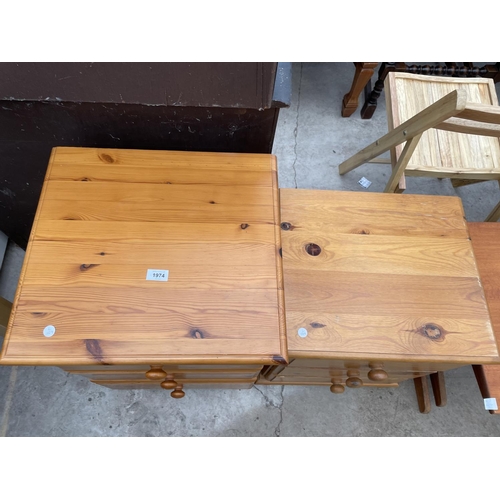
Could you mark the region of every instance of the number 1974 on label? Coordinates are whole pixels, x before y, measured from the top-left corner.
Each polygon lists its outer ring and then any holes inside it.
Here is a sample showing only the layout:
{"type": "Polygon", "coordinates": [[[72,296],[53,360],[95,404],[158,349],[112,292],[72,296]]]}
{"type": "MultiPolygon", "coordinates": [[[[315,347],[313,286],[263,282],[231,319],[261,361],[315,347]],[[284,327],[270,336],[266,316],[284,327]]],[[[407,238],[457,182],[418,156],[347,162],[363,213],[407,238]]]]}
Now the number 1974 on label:
{"type": "Polygon", "coordinates": [[[169,271],[167,270],[152,269],[148,269],[147,271],[146,280],[163,281],[168,281],[169,271]]]}

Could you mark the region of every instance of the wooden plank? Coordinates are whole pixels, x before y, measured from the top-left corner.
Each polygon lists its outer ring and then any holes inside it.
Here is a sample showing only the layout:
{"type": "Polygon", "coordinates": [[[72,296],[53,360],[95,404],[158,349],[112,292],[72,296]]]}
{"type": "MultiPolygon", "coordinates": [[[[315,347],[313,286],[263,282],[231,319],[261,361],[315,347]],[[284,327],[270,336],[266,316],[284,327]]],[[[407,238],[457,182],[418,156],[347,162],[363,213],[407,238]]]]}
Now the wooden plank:
{"type": "Polygon", "coordinates": [[[445,178],[468,179],[478,179],[482,181],[491,180],[498,180],[498,170],[493,168],[473,169],[461,171],[457,171],[455,168],[449,167],[435,167],[429,164],[417,163],[409,164],[405,171],[405,175],[410,176],[422,176],[434,178],[445,178]]]}
{"type": "Polygon", "coordinates": [[[492,137],[500,137],[500,125],[485,123],[479,123],[461,118],[453,117],[434,127],[440,130],[467,134],[491,136],[492,137]]]}
{"type": "Polygon", "coordinates": [[[492,124],[500,125],[500,107],[481,103],[467,103],[465,109],[457,116],[460,118],[473,121],[482,122],[492,124]]]}
{"type": "Polygon", "coordinates": [[[234,205],[239,206],[246,206],[248,212],[252,212],[254,206],[271,207],[273,202],[272,188],[268,187],[241,186],[237,185],[230,186],[208,185],[175,185],[136,183],[132,185],[128,183],[116,182],[101,183],[62,181],[51,181],[48,185],[47,193],[48,201],[71,201],[129,203],[131,209],[153,203],[159,208],[167,212],[181,208],[202,207],[206,210],[227,209],[234,205]],[[222,207],[213,206],[209,205],[222,205],[222,207]]]}
{"type": "Polygon", "coordinates": [[[280,189],[280,197],[282,201],[281,216],[283,222],[290,222],[293,232],[304,229],[321,233],[335,227],[335,234],[361,234],[401,236],[408,235],[444,238],[462,238],[467,236],[463,210],[458,198],[447,196],[419,196],[407,195],[403,197],[395,197],[390,194],[372,193],[359,193],[343,191],[302,190],[298,196],[296,189],[280,189]]]}
{"type": "Polygon", "coordinates": [[[451,362],[455,359],[466,360],[478,360],[484,357],[486,361],[499,356],[488,315],[476,319],[457,319],[447,317],[444,308],[441,315],[431,316],[420,316],[399,314],[395,307],[394,315],[373,315],[362,310],[357,314],[342,314],[330,313],[312,314],[308,311],[300,312],[287,307],[287,326],[289,351],[294,357],[296,351],[315,353],[330,352],[332,357],[350,357],[355,353],[368,359],[390,359],[389,355],[396,355],[403,359],[410,356],[451,362]],[[299,328],[306,328],[308,335],[304,339],[298,335],[299,328]]]}
{"type": "Polygon", "coordinates": [[[185,268],[190,265],[223,265],[220,261],[221,255],[231,254],[231,266],[246,266],[250,268],[268,265],[273,265],[276,252],[275,245],[268,245],[253,241],[208,243],[201,245],[172,241],[125,242],[107,241],[33,241],[30,262],[34,264],[105,264],[124,265],[144,264],[150,267],[160,267],[159,264],[168,262],[168,267],[185,268]]]}
{"type": "Polygon", "coordinates": [[[287,306],[291,311],[307,311],[311,314],[327,312],[334,314],[356,314],[361,311],[378,316],[387,315],[392,316],[395,311],[395,298],[397,298],[397,313],[418,316],[435,315],[439,316],[445,314],[447,318],[466,319],[482,318],[488,320],[488,310],[484,300],[484,293],[476,277],[453,277],[441,276],[437,278],[400,274],[384,274],[366,273],[361,280],[353,279],[352,272],[322,271],[312,271],[305,274],[302,270],[288,269],[286,274],[287,306]],[[442,300],[443,296],[447,297],[449,306],[443,311],[442,300]]]}
{"type": "Polygon", "coordinates": [[[275,245],[275,231],[272,224],[251,224],[243,229],[239,223],[218,224],[192,223],[188,224],[163,222],[123,222],[119,223],[108,221],[55,221],[39,220],[35,240],[53,241],[112,242],[132,242],[137,243],[167,241],[195,243],[202,245],[208,242],[216,243],[247,242],[275,245]]]}
{"type": "Polygon", "coordinates": [[[175,171],[185,168],[194,171],[219,169],[220,170],[240,170],[270,172],[276,160],[273,155],[263,154],[227,153],[194,152],[155,150],[110,149],[91,148],[58,147],[54,165],[55,172],[59,172],[60,168],[64,168],[68,165],[82,166],[83,176],[87,166],[114,167],[118,166],[137,170],[143,167],[152,167],[175,171]]]}
{"type": "Polygon", "coordinates": [[[62,340],[53,342],[23,339],[12,339],[5,347],[2,364],[13,365],[67,366],[85,364],[91,365],[108,364],[127,364],[140,362],[149,364],[192,363],[204,364],[209,363],[220,364],[223,360],[228,363],[247,364],[276,364],[284,362],[279,350],[280,346],[278,339],[271,342],[267,339],[222,339],[208,340],[202,344],[191,339],[177,339],[173,342],[167,343],[162,339],[152,340],[147,338],[140,341],[89,339],[62,340]],[[276,354],[272,355],[268,353],[274,346],[276,354]]]}
{"type": "Polygon", "coordinates": [[[276,289],[276,274],[268,265],[262,264],[257,261],[251,266],[241,265],[211,265],[207,267],[201,263],[189,265],[189,252],[184,262],[176,265],[166,257],[162,259],[156,258],[149,262],[149,266],[145,264],[122,264],[92,263],[88,261],[63,264],[51,263],[39,263],[32,262],[29,269],[26,273],[25,282],[26,289],[31,286],[48,287],[56,285],[66,287],[94,286],[115,288],[118,284],[125,287],[132,286],[147,288],[160,289],[164,286],[162,282],[146,281],[147,268],[169,269],[169,289],[249,289],[276,289]]]}
{"type": "Polygon", "coordinates": [[[324,234],[319,235],[314,231],[291,231],[284,240],[282,246],[287,268],[293,270],[329,271],[350,272],[360,277],[370,273],[387,275],[394,274],[429,276],[442,276],[473,277],[477,276],[477,270],[468,240],[428,238],[367,235],[352,235],[324,234]],[[318,244],[322,252],[316,256],[308,255],[305,248],[310,243],[318,244]]]}
{"type": "Polygon", "coordinates": [[[254,224],[272,224],[273,220],[268,207],[257,205],[250,215],[248,211],[248,207],[243,204],[231,204],[229,209],[227,205],[198,202],[187,203],[183,205],[172,200],[167,202],[151,201],[145,201],[141,203],[117,202],[109,201],[57,201],[51,200],[46,203],[46,209],[40,219],[45,220],[108,221],[149,222],[215,223],[254,224]]]}
{"type": "Polygon", "coordinates": [[[231,169],[221,169],[214,165],[210,168],[205,168],[201,170],[194,170],[181,165],[176,169],[168,168],[164,166],[143,166],[139,167],[131,165],[112,165],[106,164],[104,169],[102,164],[72,164],[58,162],[53,168],[51,175],[51,180],[64,181],[97,182],[116,182],[117,178],[121,183],[150,184],[193,185],[218,185],[229,186],[234,185],[272,187],[272,179],[267,170],[248,170],[236,165],[231,169]]]}
{"type": "Polygon", "coordinates": [[[165,349],[170,349],[168,340],[174,343],[176,339],[206,340],[227,339],[242,341],[246,339],[253,340],[265,339],[271,329],[278,329],[277,303],[275,290],[211,290],[209,294],[203,290],[166,289],[155,286],[151,287],[96,288],[92,287],[66,289],[58,287],[26,287],[19,303],[13,327],[17,329],[17,339],[27,341],[43,339],[42,331],[48,323],[56,326],[58,335],[47,341],[54,343],[60,340],[93,338],[115,340],[130,338],[138,344],[147,339],[162,339],[165,343],[165,349]],[[140,336],[134,339],[134,332],[140,332],[140,336]]]}

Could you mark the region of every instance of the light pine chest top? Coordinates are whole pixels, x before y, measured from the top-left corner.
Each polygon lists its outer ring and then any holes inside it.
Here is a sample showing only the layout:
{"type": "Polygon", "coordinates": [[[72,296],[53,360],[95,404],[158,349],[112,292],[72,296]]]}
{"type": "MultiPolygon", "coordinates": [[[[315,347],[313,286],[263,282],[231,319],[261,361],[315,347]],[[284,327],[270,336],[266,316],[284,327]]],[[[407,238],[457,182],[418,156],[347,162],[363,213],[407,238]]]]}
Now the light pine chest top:
{"type": "Polygon", "coordinates": [[[271,364],[284,363],[287,357],[279,255],[280,241],[276,159],[273,155],[180,152],[73,148],[55,148],[51,157],[28,247],[1,356],[2,364],[69,365],[94,364],[156,364],[189,362],[212,363],[271,364]],[[168,281],[146,280],[148,270],[168,270],[168,281]],[[49,325],[55,328],[54,336],[44,337],[44,329],[49,325]]]}
{"type": "Polygon", "coordinates": [[[449,364],[499,363],[498,352],[483,288],[480,279],[460,198],[455,197],[280,189],[284,288],[289,358],[308,358],[429,362],[441,369],[449,364]]]}

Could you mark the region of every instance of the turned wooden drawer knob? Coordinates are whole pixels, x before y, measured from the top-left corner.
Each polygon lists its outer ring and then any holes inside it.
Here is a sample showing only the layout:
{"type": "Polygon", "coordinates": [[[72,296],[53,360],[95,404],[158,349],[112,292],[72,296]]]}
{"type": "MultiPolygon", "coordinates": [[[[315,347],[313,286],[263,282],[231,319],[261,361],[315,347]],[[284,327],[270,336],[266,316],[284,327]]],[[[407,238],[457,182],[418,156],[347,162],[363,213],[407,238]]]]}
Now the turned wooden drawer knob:
{"type": "Polygon", "coordinates": [[[346,381],[346,386],[350,388],[357,388],[363,386],[363,382],[362,381],[359,377],[361,372],[357,369],[352,369],[352,368],[347,371],[347,375],[348,377],[346,381]]]}
{"type": "Polygon", "coordinates": [[[160,384],[162,388],[167,390],[174,389],[170,395],[174,398],[179,399],[185,396],[185,392],[182,389],[183,385],[175,381],[173,375],[167,375],[164,381],[160,384]]]}
{"type": "Polygon", "coordinates": [[[173,375],[167,375],[164,381],[160,384],[162,388],[167,390],[171,389],[175,389],[178,385],[178,384],[174,379],[173,375]]]}
{"type": "Polygon", "coordinates": [[[167,375],[167,373],[163,370],[161,366],[151,366],[150,370],[145,373],[146,377],[151,380],[163,380],[167,375]]]}
{"type": "Polygon", "coordinates": [[[345,390],[345,389],[343,385],[334,383],[334,384],[331,385],[330,390],[333,393],[339,394],[344,392],[345,390]]]}
{"type": "Polygon", "coordinates": [[[363,383],[361,379],[357,377],[349,377],[346,381],[346,386],[350,388],[358,388],[363,386],[363,383]]]}
{"type": "Polygon", "coordinates": [[[368,378],[372,381],[382,381],[388,378],[388,374],[383,369],[378,368],[374,369],[373,369],[368,372],[368,378]]]}
{"type": "Polygon", "coordinates": [[[171,397],[178,399],[179,399],[185,396],[185,392],[181,389],[184,387],[180,384],[178,384],[175,388],[175,390],[171,392],[171,397]]]}

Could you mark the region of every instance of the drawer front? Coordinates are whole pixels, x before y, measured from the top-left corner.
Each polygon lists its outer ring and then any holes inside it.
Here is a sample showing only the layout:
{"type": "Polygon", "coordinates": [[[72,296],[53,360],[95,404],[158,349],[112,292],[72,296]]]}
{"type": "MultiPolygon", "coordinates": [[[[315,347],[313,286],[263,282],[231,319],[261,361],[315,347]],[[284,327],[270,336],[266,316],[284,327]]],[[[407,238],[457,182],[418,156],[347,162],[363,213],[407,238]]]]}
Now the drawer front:
{"type": "MultiPolygon", "coordinates": [[[[251,389],[256,381],[256,378],[250,379],[219,379],[214,378],[210,379],[193,379],[183,380],[184,389],[194,389],[198,388],[209,389],[251,389]]],[[[123,379],[117,380],[91,380],[96,384],[113,389],[124,389],[128,390],[141,389],[154,389],[163,390],[158,382],[149,380],[123,379]]]]}
{"type": "Polygon", "coordinates": [[[276,378],[290,378],[306,379],[310,378],[321,379],[325,381],[337,380],[342,384],[348,377],[359,377],[363,382],[367,383],[374,382],[391,383],[405,380],[426,375],[435,372],[409,371],[402,371],[398,370],[388,371],[384,370],[387,375],[384,379],[382,375],[377,379],[376,377],[371,379],[369,375],[372,369],[369,367],[362,367],[358,369],[321,368],[291,367],[287,367],[278,374],[276,378]]]}
{"type": "Polygon", "coordinates": [[[403,381],[414,378],[426,375],[425,373],[407,372],[389,374],[388,377],[382,380],[370,380],[367,375],[362,373],[358,374],[352,374],[344,373],[333,377],[327,370],[326,372],[302,375],[300,374],[289,375],[282,373],[276,376],[271,382],[275,384],[299,382],[305,384],[309,382],[313,385],[316,383],[322,383],[330,385],[333,383],[345,386],[355,380],[355,384],[359,384],[358,380],[361,380],[361,386],[382,386],[398,384],[403,381]]]}
{"type": "Polygon", "coordinates": [[[353,360],[347,360],[299,358],[291,360],[289,364],[285,369],[304,367],[305,368],[318,368],[339,369],[343,370],[350,369],[365,369],[370,370],[371,366],[375,366],[379,367],[387,372],[423,372],[432,373],[438,371],[444,371],[462,366],[463,364],[440,363],[424,362],[390,361],[364,360],[359,361],[353,360]]]}
{"type": "MultiPolygon", "coordinates": [[[[250,370],[245,368],[233,369],[220,369],[218,370],[168,370],[168,374],[173,376],[176,380],[201,379],[254,379],[258,376],[260,371],[250,370]]],[[[125,379],[130,380],[148,380],[145,374],[148,370],[97,370],[93,371],[87,370],[67,370],[71,373],[86,377],[93,381],[102,380],[121,380],[125,379]]]]}
{"type": "MultiPolygon", "coordinates": [[[[263,365],[258,365],[232,364],[228,365],[224,364],[170,364],[168,365],[162,365],[162,367],[166,372],[182,370],[197,370],[210,371],[239,370],[241,369],[254,372],[259,371],[263,368],[263,365]]],[[[77,365],[73,366],[60,366],[61,369],[70,372],[122,371],[135,371],[142,370],[144,373],[150,369],[151,365],[77,365]]]]}
{"type": "MultiPolygon", "coordinates": [[[[256,383],[258,385],[297,385],[312,386],[316,385],[321,386],[333,386],[331,381],[321,377],[306,377],[302,378],[298,377],[291,377],[277,376],[271,381],[262,378],[258,379],[256,383]]],[[[398,382],[393,381],[375,382],[367,380],[369,381],[363,382],[363,387],[398,387],[398,382]]],[[[346,386],[345,382],[337,385],[346,386]]]]}

